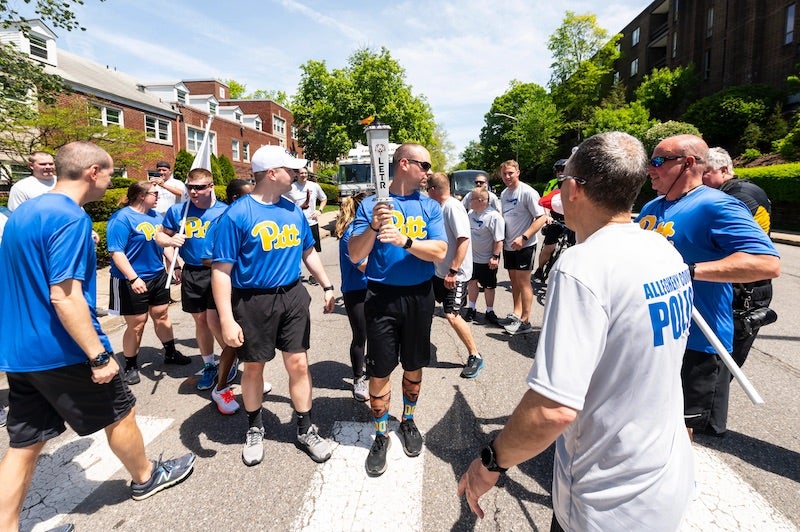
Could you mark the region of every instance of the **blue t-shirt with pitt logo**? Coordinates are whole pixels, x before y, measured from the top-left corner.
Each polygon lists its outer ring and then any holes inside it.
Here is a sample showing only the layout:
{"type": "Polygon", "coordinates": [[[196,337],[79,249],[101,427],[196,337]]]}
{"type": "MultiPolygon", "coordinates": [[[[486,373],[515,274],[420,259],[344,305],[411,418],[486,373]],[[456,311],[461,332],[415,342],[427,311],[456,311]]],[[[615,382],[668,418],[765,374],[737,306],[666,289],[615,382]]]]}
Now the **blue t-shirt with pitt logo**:
{"type": "MultiPolygon", "coordinates": [[[[435,272],[433,262],[421,260],[402,247],[389,243],[382,243],[377,237],[367,263],[366,275],[369,281],[396,286],[411,286],[420,284],[431,279],[435,272]]],[[[414,240],[438,240],[447,242],[441,207],[436,201],[416,191],[407,197],[390,194],[393,212],[393,225],[399,228],[400,232],[414,240]]],[[[361,234],[365,231],[373,231],[369,228],[372,218],[372,212],[376,204],[376,195],[363,200],[359,207],[353,225],[353,235],[361,234]]]]}
{"type": "MultiPolygon", "coordinates": [[[[722,192],[703,185],[674,201],[668,201],[662,196],[651,201],[642,208],[637,221],[643,229],[656,231],[668,239],[680,253],[687,264],[720,260],[736,252],[743,252],[751,254],[780,256],[767,235],[756,223],[749,211],[742,202],[722,192]]],[[[713,282],[693,280],[694,306],[715,332],[726,348],[730,352],[733,337],[732,288],[730,283],[713,282]]],[[[714,353],[714,349],[696,325],[692,323],[687,348],[693,350],[714,353]]]]}
{"type": "MultiPolygon", "coordinates": [[[[156,242],[155,237],[160,228],[163,218],[152,209],[145,213],[141,213],[130,207],[124,207],[112,215],[107,224],[107,243],[109,252],[123,252],[140,279],[145,280],[155,279],[165,269],[162,260],[163,249],[156,242]]],[[[125,279],[125,275],[120,271],[112,260],[110,270],[112,276],[119,279],[125,279]]]]}
{"type": "Polygon", "coordinates": [[[185,235],[187,240],[179,250],[180,255],[186,264],[197,267],[202,267],[203,251],[206,239],[209,235],[210,225],[226,210],[228,206],[216,200],[208,209],[199,208],[190,201],[174,205],[168,209],[164,216],[163,227],[176,233],[180,231],[180,223],[188,202],[189,208],[186,219],[185,235]]]}
{"type": "Polygon", "coordinates": [[[292,202],[282,197],[276,204],[263,204],[248,195],[234,202],[218,219],[214,231],[213,262],[232,263],[231,283],[234,288],[245,289],[268,289],[287,285],[297,281],[301,274],[302,253],[314,245],[315,241],[303,212],[292,202]]]}

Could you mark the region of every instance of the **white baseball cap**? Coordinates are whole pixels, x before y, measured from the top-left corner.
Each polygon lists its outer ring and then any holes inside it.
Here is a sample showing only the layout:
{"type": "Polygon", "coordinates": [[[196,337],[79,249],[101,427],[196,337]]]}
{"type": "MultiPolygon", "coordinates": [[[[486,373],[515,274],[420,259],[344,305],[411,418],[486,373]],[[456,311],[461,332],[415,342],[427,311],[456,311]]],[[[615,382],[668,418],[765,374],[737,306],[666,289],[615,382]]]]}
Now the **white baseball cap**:
{"type": "Polygon", "coordinates": [[[261,147],[253,154],[251,162],[253,172],[260,172],[275,168],[284,167],[296,170],[307,166],[307,160],[294,157],[285,148],[275,145],[267,145],[261,147]]]}

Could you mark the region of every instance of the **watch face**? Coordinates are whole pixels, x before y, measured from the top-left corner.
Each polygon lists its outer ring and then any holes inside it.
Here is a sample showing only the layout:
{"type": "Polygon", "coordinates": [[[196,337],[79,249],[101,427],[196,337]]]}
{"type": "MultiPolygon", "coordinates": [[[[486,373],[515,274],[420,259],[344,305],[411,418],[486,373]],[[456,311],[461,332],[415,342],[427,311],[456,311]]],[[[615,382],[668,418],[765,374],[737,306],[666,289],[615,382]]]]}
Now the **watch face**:
{"type": "Polygon", "coordinates": [[[481,449],[481,460],[483,464],[487,469],[491,469],[495,465],[492,450],[488,446],[481,449]]]}

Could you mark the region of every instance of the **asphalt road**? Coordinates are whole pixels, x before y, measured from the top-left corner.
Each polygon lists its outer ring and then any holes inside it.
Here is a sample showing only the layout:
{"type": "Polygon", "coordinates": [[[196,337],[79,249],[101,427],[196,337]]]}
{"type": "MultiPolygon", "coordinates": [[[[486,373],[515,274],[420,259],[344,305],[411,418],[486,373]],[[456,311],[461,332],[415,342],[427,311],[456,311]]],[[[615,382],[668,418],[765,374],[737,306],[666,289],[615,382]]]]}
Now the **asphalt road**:
{"type": "MultiPolygon", "coordinates": [[[[175,455],[189,449],[198,455],[195,473],[182,484],[140,503],[130,500],[127,474],[119,468],[95,473],[92,467],[114,461],[97,453],[81,466],[74,465],[91,444],[86,439],[74,441],[70,431],[51,443],[34,480],[37,489],[26,503],[26,530],[47,519],[48,526],[71,521],[78,530],[299,530],[365,530],[390,526],[397,530],[549,530],[552,457],[551,450],[510,472],[503,485],[482,499],[488,517],[478,521],[455,495],[457,479],[493,432],[499,430],[525,390],[524,379],[533,360],[538,334],[511,337],[496,328],[474,323],[472,330],[487,366],[476,380],[458,378],[468,354],[438,310],[432,328],[433,367],[426,369],[415,420],[426,439],[426,450],[418,459],[405,458],[396,442],[388,472],[379,479],[367,479],[359,457],[347,467],[319,466],[294,447],[294,424],[286,374],[278,358],[267,365],[264,376],[273,383],[274,391],[265,397],[266,458],[258,467],[246,468],[239,458],[247,421],[242,412],[224,418],[212,405],[209,392],[194,388],[202,365],[199,355],[188,367],[165,366],[151,326],[147,327],[141,350],[142,382],[133,387],[148,438],[147,451],[151,457],[175,455]],[[368,512],[354,512],[355,521],[344,521],[339,510],[356,502],[368,512]],[[308,512],[331,512],[324,526],[307,523],[308,512]],[[52,502],[52,492],[63,489],[76,503],[52,502]],[[405,473],[423,470],[416,487],[405,473]],[[338,499],[325,498],[331,490],[338,499]],[[405,506],[419,511],[403,512],[405,506]]],[[[800,527],[800,409],[797,398],[800,382],[798,298],[800,294],[800,248],[781,245],[783,275],[775,283],[775,307],[780,320],[762,331],[744,369],[767,403],[754,407],[739,388],[733,385],[728,438],[697,437],[696,447],[706,449],[792,523],[788,529],[800,527]]],[[[313,298],[310,361],[314,384],[314,420],[326,438],[348,431],[341,427],[368,427],[371,419],[368,407],[351,399],[348,348],[351,334],[340,298],[334,314],[322,314],[322,288],[308,287],[313,298]]],[[[192,319],[175,304],[170,311],[181,352],[197,356],[192,319]]],[[[329,237],[323,241],[323,263],[338,288],[337,240],[329,237]]],[[[502,270],[495,308],[500,316],[511,310],[511,298],[506,273],[502,270]]],[[[392,418],[400,417],[401,402],[399,371],[393,383],[392,418]]],[[[105,321],[113,345],[119,352],[122,332],[112,319],[105,321]]],[[[366,451],[362,444],[340,445],[333,457],[366,451]]],[[[699,530],[747,530],[741,525],[727,527],[713,522],[699,530]]],[[[531,323],[541,324],[542,305],[534,303],[531,323]]],[[[0,379],[0,401],[7,401],[7,384],[0,379]]],[[[720,494],[735,496],[730,485],[719,485],[720,494]]],[[[7,448],[7,434],[0,432],[0,453],[7,448]]],[[[105,448],[102,436],[93,448],[105,448]]],[[[481,298],[478,305],[480,318],[484,307],[481,298]]]]}

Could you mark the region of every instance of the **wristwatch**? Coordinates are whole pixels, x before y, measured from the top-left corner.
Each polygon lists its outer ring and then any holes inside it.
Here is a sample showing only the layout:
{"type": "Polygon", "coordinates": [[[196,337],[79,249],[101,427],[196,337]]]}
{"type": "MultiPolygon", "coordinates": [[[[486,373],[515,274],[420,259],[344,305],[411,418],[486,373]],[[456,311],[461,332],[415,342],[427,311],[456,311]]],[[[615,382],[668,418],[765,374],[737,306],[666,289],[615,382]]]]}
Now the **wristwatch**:
{"type": "Polygon", "coordinates": [[[500,260],[498,259],[500,259],[500,255],[498,254],[494,254],[493,253],[492,258],[500,260]]]}
{"type": "Polygon", "coordinates": [[[323,287],[323,291],[325,292],[330,291],[334,291],[334,286],[332,285],[330,286],[323,287]]]}
{"type": "Polygon", "coordinates": [[[452,275],[456,275],[458,274],[458,270],[451,268],[450,267],[449,272],[452,275]]]}
{"type": "Polygon", "coordinates": [[[87,364],[92,368],[100,368],[108,365],[111,359],[112,353],[108,351],[104,351],[99,354],[94,358],[87,361],[87,364]]]}
{"type": "Polygon", "coordinates": [[[494,440],[492,440],[487,446],[482,449],[481,454],[481,461],[484,467],[490,471],[494,472],[498,472],[502,474],[507,472],[507,468],[503,468],[499,466],[496,462],[496,454],[495,450],[493,446],[494,440]]]}
{"type": "Polygon", "coordinates": [[[529,239],[529,237],[523,233],[521,236],[524,241],[528,241],[529,239]]]}
{"type": "Polygon", "coordinates": [[[407,240],[403,246],[403,249],[408,249],[412,246],[413,242],[412,238],[408,237],[407,236],[407,240]]]}

